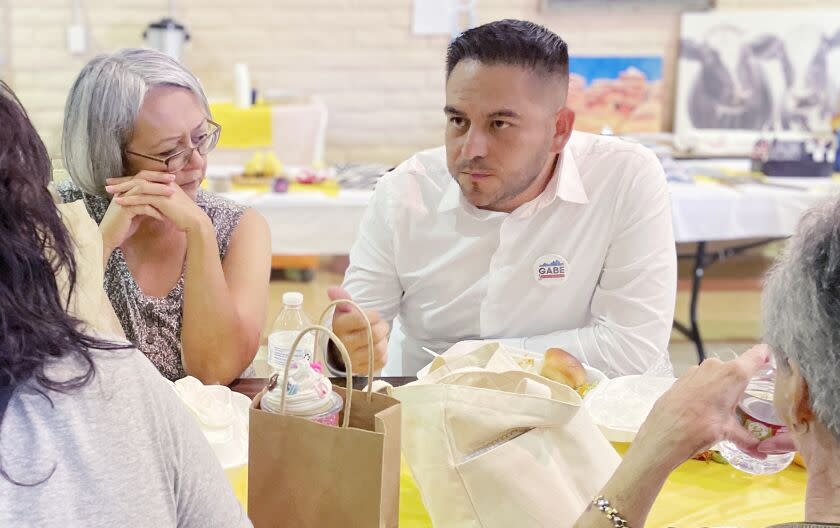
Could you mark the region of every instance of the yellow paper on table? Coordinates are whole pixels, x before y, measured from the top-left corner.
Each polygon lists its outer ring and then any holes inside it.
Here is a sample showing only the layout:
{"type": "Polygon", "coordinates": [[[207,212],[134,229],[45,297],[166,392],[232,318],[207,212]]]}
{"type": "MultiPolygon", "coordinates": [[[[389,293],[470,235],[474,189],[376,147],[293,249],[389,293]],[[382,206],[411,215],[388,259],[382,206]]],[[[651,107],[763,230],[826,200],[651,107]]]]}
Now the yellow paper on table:
{"type": "Polygon", "coordinates": [[[404,458],[401,465],[400,498],[400,528],[427,528],[432,526],[431,520],[423,504],[421,495],[411,474],[411,472],[404,458]]]}
{"type": "Polygon", "coordinates": [[[231,191],[253,191],[261,193],[266,193],[271,192],[271,179],[263,178],[265,179],[249,178],[235,178],[231,185],[231,191]]]}
{"type": "Polygon", "coordinates": [[[247,108],[241,108],[229,103],[211,103],[210,107],[214,120],[221,125],[222,130],[217,147],[235,149],[270,148],[273,144],[271,106],[266,104],[257,104],[247,108]]]}
{"type": "MultiPolygon", "coordinates": [[[[792,466],[775,475],[755,476],[743,473],[727,465],[692,460],[685,463],[672,473],[658,497],[648,518],[647,526],[653,528],[670,526],[690,528],[704,526],[737,526],[741,528],[761,528],[786,522],[802,521],[804,514],[806,471],[799,466],[792,466]]],[[[399,528],[430,528],[432,524],[407,465],[403,459],[401,468],[399,528]]],[[[247,480],[228,473],[237,498],[245,505],[247,480]]],[[[614,444],[618,451],[624,454],[628,444],[614,444]]]]}
{"type": "MultiPolygon", "coordinates": [[[[653,528],[669,526],[686,527],[715,526],[738,526],[744,528],[763,528],[776,524],[801,520],[804,516],[804,501],[806,473],[803,468],[792,466],[779,474],[766,476],[751,476],[727,466],[711,462],[688,461],[678,468],[669,478],[654,505],[646,525],[653,528]]],[[[403,460],[401,471],[399,520],[401,528],[430,528],[432,524],[407,465],[403,460]]],[[[230,476],[236,496],[245,506],[247,480],[230,476]]],[[[627,450],[625,445],[618,450],[627,450]]]]}
{"type": "Polygon", "coordinates": [[[289,186],[288,192],[320,192],[328,196],[333,197],[338,195],[340,191],[340,186],[336,180],[327,180],[319,183],[306,184],[295,182],[291,182],[289,186]]]}
{"type": "Polygon", "coordinates": [[[699,174],[694,176],[694,182],[699,184],[703,184],[720,185],[721,181],[718,179],[706,176],[700,175],[699,174]]]}
{"type": "Polygon", "coordinates": [[[225,473],[230,483],[236,497],[242,506],[247,514],[248,481],[248,465],[243,465],[230,468],[225,468],[225,473]]]}
{"type": "MultiPolygon", "coordinates": [[[[683,464],[671,474],[653,506],[646,525],[652,528],[668,527],[737,526],[741,528],[761,528],[786,522],[801,521],[804,517],[804,506],[806,471],[799,466],[792,466],[775,475],[755,476],[741,472],[727,465],[692,460],[683,464]]],[[[423,506],[422,499],[405,462],[402,467],[400,514],[400,528],[427,528],[433,526],[423,506]]],[[[628,444],[614,444],[618,451],[624,454],[628,444]]]]}

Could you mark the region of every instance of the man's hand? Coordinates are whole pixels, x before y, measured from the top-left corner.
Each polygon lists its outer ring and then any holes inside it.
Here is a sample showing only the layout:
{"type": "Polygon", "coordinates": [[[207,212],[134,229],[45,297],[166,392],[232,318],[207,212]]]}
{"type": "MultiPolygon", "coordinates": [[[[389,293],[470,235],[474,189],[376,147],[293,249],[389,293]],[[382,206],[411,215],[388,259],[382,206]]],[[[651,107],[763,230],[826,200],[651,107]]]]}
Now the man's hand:
{"type": "MultiPolygon", "coordinates": [[[[367,374],[370,366],[368,345],[367,326],[362,316],[356,309],[349,305],[337,305],[333,319],[332,329],[346,347],[350,356],[353,374],[367,374]]],[[[372,310],[366,310],[365,314],[370,322],[372,331],[374,352],[374,370],[379,370],[384,366],[387,360],[387,354],[388,336],[390,328],[387,322],[382,320],[377,312],[372,310]]],[[[327,292],[331,300],[346,299],[351,299],[349,293],[341,287],[330,287],[327,292]]]]}

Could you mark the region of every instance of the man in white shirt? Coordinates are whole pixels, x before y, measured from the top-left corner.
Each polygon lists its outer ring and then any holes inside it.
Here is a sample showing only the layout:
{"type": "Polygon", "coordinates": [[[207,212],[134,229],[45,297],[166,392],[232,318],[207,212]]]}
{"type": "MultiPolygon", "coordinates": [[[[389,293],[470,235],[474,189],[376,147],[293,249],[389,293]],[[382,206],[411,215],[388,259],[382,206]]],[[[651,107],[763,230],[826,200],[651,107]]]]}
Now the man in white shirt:
{"type": "MultiPolygon", "coordinates": [[[[330,288],[331,298],[352,298],[365,308],[375,327],[375,366],[387,374],[414,374],[432,359],[423,346],[439,353],[462,339],[497,340],[539,353],[550,347],[560,347],[611,376],[670,369],[667,348],[673,317],[676,283],[676,258],[666,178],[656,156],[642,146],[619,139],[572,132],[575,114],[564,106],[568,84],[568,53],[565,41],[550,31],[530,22],[505,20],[470,29],[451,43],[447,55],[446,111],[446,147],[418,153],[381,179],[362,222],[360,234],[352,250],[343,288],[330,288]]],[[[342,308],[334,317],[333,328],[350,350],[354,373],[367,372],[367,340],[359,314],[342,308]]]]}

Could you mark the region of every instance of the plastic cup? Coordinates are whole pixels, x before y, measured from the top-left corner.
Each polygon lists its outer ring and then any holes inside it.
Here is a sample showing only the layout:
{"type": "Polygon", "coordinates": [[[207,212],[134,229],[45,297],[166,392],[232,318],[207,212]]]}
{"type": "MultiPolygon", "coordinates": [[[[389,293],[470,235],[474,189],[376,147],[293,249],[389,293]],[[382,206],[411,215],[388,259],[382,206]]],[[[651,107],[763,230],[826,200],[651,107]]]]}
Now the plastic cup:
{"type": "Polygon", "coordinates": [[[317,414],[306,416],[300,416],[315,422],[331,426],[338,426],[339,415],[344,405],[343,399],[338,393],[332,392],[330,396],[332,404],[329,409],[317,414]]]}

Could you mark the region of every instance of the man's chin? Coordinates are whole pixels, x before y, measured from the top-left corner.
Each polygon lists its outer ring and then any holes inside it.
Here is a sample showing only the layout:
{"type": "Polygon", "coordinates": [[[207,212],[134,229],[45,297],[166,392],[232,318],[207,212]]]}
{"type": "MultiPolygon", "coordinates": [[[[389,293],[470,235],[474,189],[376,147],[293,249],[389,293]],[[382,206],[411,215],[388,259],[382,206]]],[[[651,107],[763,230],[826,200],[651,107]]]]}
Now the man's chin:
{"type": "Polygon", "coordinates": [[[487,203],[487,194],[478,190],[476,186],[471,182],[465,182],[458,179],[458,183],[462,194],[469,203],[477,207],[481,207],[487,203]]]}
{"type": "Polygon", "coordinates": [[[464,193],[465,198],[467,202],[477,208],[486,208],[490,206],[492,202],[485,194],[481,193],[464,193]]]}

